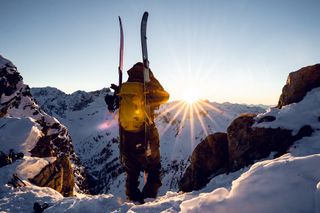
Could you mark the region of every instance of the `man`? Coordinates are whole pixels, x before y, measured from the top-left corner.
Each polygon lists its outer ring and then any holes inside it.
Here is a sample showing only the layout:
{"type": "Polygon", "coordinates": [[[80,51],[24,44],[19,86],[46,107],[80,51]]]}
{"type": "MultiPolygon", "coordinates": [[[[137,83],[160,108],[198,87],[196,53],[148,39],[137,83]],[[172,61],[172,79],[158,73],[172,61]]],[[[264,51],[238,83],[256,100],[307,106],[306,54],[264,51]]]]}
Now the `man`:
{"type": "MultiPolygon", "coordinates": [[[[169,95],[163,88],[159,82],[154,76],[150,69],[149,73],[150,82],[146,83],[146,105],[143,99],[139,99],[138,95],[144,97],[143,91],[144,73],[144,64],[138,61],[132,68],[128,70],[128,81],[121,86],[119,94],[120,99],[119,104],[113,104],[115,106],[119,105],[120,153],[121,161],[126,173],[126,191],[127,199],[135,202],[144,203],[144,198],[156,198],[158,190],[161,185],[161,181],[160,147],[159,135],[154,122],[155,116],[154,112],[162,104],[168,101],[169,95]],[[145,174],[145,184],[141,193],[139,189],[139,177],[142,170],[145,174]],[[149,114],[147,113],[145,108],[150,108],[149,114]],[[136,92],[141,94],[139,94],[134,97],[136,92]]],[[[113,102],[106,100],[109,111],[113,102]]]]}

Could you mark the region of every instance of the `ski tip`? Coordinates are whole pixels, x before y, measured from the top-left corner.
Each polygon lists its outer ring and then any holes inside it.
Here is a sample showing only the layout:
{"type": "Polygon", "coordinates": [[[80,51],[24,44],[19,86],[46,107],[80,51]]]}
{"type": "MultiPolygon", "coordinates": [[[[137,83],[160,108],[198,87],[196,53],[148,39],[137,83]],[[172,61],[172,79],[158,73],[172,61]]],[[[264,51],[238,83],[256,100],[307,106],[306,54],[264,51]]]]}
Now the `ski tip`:
{"type": "Polygon", "coordinates": [[[146,10],[143,15],[143,17],[148,16],[148,14],[149,14],[146,10]]]}

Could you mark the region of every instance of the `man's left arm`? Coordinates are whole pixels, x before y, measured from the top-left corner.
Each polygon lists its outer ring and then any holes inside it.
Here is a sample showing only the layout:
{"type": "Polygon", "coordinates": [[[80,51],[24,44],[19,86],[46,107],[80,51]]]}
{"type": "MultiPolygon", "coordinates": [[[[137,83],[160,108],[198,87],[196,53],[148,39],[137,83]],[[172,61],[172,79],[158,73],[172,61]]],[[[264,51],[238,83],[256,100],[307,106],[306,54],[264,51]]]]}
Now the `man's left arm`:
{"type": "Polygon", "coordinates": [[[164,89],[160,83],[154,76],[151,70],[150,70],[149,74],[150,78],[150,82],[147,83],[147,98],[149,103],[154,106],[160,106],[160,104],[166,103],[169,99],[169,93],[166,91],[164,89]]]}

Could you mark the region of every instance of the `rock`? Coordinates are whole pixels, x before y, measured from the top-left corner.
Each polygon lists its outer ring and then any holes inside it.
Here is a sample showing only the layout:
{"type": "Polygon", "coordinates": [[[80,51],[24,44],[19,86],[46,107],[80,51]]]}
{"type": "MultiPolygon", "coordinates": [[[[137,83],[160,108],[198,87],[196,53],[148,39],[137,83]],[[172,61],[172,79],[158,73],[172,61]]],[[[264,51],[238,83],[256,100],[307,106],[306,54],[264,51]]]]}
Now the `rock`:
{"type": "Polygon", "coordinates": [[[228,159],[228,144],[227,137],[226,133],[217,133],[208,136],[199,144],[198,144],[192,154],[190,167],[189,165],[183,177],[179,183],[179,190],[181,191],[188,192],[194,190],[198,190],[205,186],[209,182],[212,177],[227,171],[228,159]]]}
{"type": "MultiPolygon", "coordinates": [[[[291,130],[282,129],[260,128],[252,127],[255,122],[256,114],[243,114],[234,120],[227,129],[227,133],[215,133],[214,135],[210,135],[198,145],[192,153],[191,162],[179,184],[179,190],[187,192],[194,190],[198,190],[205,186],[209,182],[211,178],[219,174],[231,171],[235,171],[243,167],[254,163],[254,161],[269,156],[271,152],[276,152],[277,155],[284,154],[292,144],[296,140],[304,135],[310,134],[310,129],[307,127],[303,127],[296,136],[292,136],[291,130]]],[[[268,122],[275,119],[272,115],[259,120],[260,122],[268,122]]]]}
{"type": "MultiPolygon", "coordinates": [[[[275,121],[277,117],[271,116],[267,116],[257,119],[255,114],[244,114],[233,120],[227,130],[227,135],[224,133],[210,135],[196,147],[192,154],[191,164],[187,169],[183,177],[179,183],[179,190],[187,192],[200,189],[206,185],[212,177],[223,172],[232,172],[254,163],[256,161],[269,156],[271,152],[275,152],[275,157],[285,154],[294,142],[306,136],[311,136],[314,131],[310,125],[303,126],[296,135],[292,135],[292,130],[277,128],[265,128],[253,126],[256,123],[262,123],[275,121]],[[227,166],[224,161],[230,161],[227,166]],[[225,145],[227,142],[227,148],[225,145]]],[[[320,63],[316,65],[305,67],[295,72],[290,73],[286,84],[283,88],[277,107],[281,109],[284,106],[293,103],[297,103],[301,101],[308,92],[317,87],[320,87],[320,63]]],[[[320,121],[320,115],[314,117],[320,121]]]]}
{"type": "MultiPolygon", "coordinates": [[[[81,163],[79,158],[74,151],[74,149],[71,138],[66,127],[62,125],[59,121],[42,110],[37,103],[31,94],[29,86],[24,84],[22,76],[19,73],[17,69],[11,62],[0,55],[0,117],[6,116],[18,118],[31,118],[36,124],[40,132],[38,138],[34,139],[33,144],[35,144],[31,151],[27,150],[25,154],[30,156],[43,158],[44,157],[57,157],[59,158],[65,156],[69,158],[72,163],[74,168],[72,177],[76,177],[77,189],[82,192],[88,192],[88,187],[86,177],[86,173],[81,163]]],[[[56,177],[60,177],[58,173],[56,177]]],[[[80,93],[78,93],[82,97],[80,93]]]]}
{"type": "MultiPolygon", "coordinates": [[[[8,59],[2,67],[1,65],[0,74],[0,89],[1,87],[0,93],[0,97],[1,97],[3,93],[4,95],[9,96],[14,93],[17,89],[17,85],[22,79],[22,78],[17,70],[17,69],[8,59]]],[[[0,54],[1,60],[5,60],[7,59],[2,58],[0,54]]]]}
{"type": "Polygon", "coordinates": [[[77,156],[73,156],[74,154],[74,149],[72,143],[71,137],[69,135],[67,130],[64,126],[59,123],[48,124],[48,123],[37,121],[42,127],[43,136],[39,139],[35,146],[30,152],[32,157],[54,157],[62,155],[72,156],[71,159],[77,159],[77,156]]]}
{"type": "Polygon", "coordinates": [[[265,116],[261,118],[256,122],[259,123],[267,122],[271,122],[277,119],[273,116],[265,116]]]}
{"type": "Polygon", "coordinates": [[[270,155],[271,152],[276,152],[275,157],[279,156],[287,152],[287,151],[293,143],[293,142],[302,138],[303,137],[312,135],[313,129],[309,125],[303,126],[296,135],[292,136],[292,130],[283,129],[279,128],[274,129],[270,128],[263,128],[251,127],[255,122],[255,114],[245,114],[235,119],[230,125],[227,130],[229,155],[230,167],[231,171],[235,171],[243,167],[254,163],[254,161],[264,158],[270,155]]]}
{"type": "Polygon", "coordinates": [[[266,157],[273,151],[277,152],[278,154],[285,153],[285,152],[293,142],[294,138],[291,134],[291,130],[282,129],[278,128],[277,129],[265,128],[257,128],[251,127],[255,122],[256,115],[252,114],[245,114],[235,119],[228,128],[227,130],[229,145],[229,158],[231,170],[234,171],[250,164],[253,164],[254,160],[257,160],[266,157]]]}
{"type": "Polygon", "coordinates": [[[311,136],[314,131],[310,125],[306,125],[302,127],[301,127],[298,133],[294,136],[294,140],[297,141],[295,140],[299,140],[304,137],[308,137],[311,136]]]}
{"type": "Polygon", "coordinates": [[[252,131],[251,127],[254,123],[255,122],[254,118],[256,117],[256,114],[244,114],[234,120],[230,125],[227,130],[228,138],[228,143],[229,161],[232,162],[231,165],[235,164],[238,168],[237,164],[242,165],[246,165],[247,163],[243,161],[242,156],[249,151],[253,145],[248,141],[247,140],[252,131]]]}
{"type": "Polygon", "coordinates": [[[40,172],[40,173],[33,178],[28,180],[32,183],[39,186],[44,187],[49,187],[56,190],[64,196],[67,197],[73,196],[74,187],[75,185],[73,172],[69,158],[65,156],[60,156],[54,163],[46,165],[40,172]]]}
{"type": "Polygon", "coordinates": [[[312,90],[313,88],[320,87],[320,64],[315,64],[315,65],[302,68],[300,70],[290,73],[287,80],[286,85],[283,87],[281,96],[280,97],[277,107],[281,108],[286,105],[293,103],[297,103],[301,101],[306,94],[308,92],[312,90]]]}

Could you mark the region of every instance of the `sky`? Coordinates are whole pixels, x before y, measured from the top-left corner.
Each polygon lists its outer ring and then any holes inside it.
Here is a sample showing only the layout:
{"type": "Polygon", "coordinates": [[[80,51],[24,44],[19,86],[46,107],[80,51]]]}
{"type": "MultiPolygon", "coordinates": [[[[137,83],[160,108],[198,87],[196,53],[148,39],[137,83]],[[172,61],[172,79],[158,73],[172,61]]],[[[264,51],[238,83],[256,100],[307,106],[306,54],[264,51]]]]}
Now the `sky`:
{"type": "Polygon", "coordinates": [[[191,94],[196,94],[199,98],[219,102],[276,105],[289,73],[305,66],[312,65],[320,62],[320,1],[316,0],[232,0],[228,1],[206,0],[77,0],[0,0],[0,54],[9,59],[17,66],[26,83],[31,87],[52,86],[69,93],[79,90],[91,91],[98,90],[118,82],[119,34],[118,15],[122,18],[125,40],[124,67],[124,80],[128,79],[125,71],[141,59],[140,24],[143,12],[148,10],[149,16],[147,31],[150,67],[163,86],[171,95],[170,100],[180,100],[191,94]]]}

